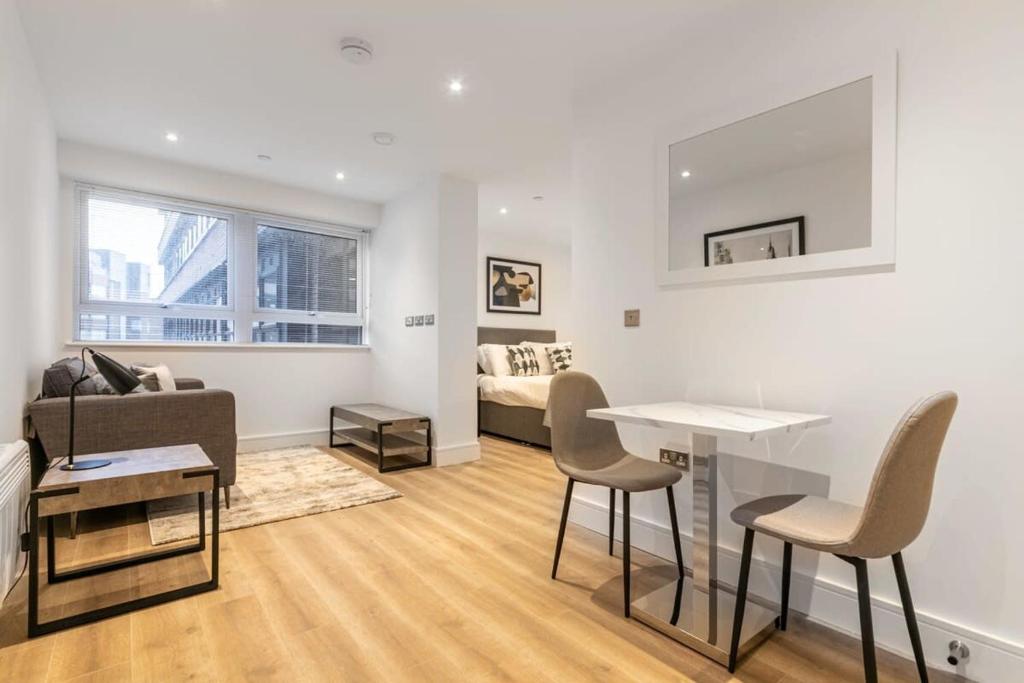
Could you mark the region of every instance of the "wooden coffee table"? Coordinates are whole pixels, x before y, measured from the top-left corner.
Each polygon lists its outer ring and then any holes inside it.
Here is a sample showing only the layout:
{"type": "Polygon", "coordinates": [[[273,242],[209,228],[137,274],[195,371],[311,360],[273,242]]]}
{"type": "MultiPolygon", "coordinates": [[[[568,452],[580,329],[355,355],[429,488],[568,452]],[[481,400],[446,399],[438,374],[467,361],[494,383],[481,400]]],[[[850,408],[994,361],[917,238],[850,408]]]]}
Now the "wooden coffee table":
{"type": "Polygon", "coordinates": [[[415,467],[431,466],[432,462],[431,422],[428,417],[378,404],[333,405],[330,410],[329,447],[353,444],[377,455],[378,472],[383,473],[415,467]],[[335,425],[335,419],[346,422],[353,426],[338,429],[335,425]],[[402,457],[402,462],[394,463],[396,455],[402,457]],[[389,458],[394,464],[385,464],[389,458]]]}
{"type": "Polygon", "coordinates": [[[34,637],[216,589],[219,575],[219,470],[197,444],[96,454],[100,458],[112,460],[110,465],[96,469],[65,471],[55,467],[45,472],[38,486],[30,494],[28,636],[34,637]],[[129,503],[139,502],[186,494],[197,494],[199,513],[199,541],[192,545],[134,555],[103,563],[57,571],[53,520],[55,515],[129,503]],[[209,580],[46,622],[39,624],[39,517],[46,517],[47,581],[52,584],[95,575],[194,552],[202,552],[206,548],[205,491],[212,491],[211,576],[209,580]]]}

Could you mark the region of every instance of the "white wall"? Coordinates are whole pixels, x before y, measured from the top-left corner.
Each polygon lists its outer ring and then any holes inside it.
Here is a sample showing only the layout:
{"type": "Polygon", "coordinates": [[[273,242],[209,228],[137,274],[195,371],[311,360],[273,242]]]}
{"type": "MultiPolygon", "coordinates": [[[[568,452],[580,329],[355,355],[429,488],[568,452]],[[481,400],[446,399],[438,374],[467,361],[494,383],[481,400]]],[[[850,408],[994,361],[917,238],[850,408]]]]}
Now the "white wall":
{"type": "MultiPolygon", "coordinates": [[[[371,352],[364,349],[311,349],[140,347],[119,346],[108,351],[116,358],[126,362],[165,362],[177,376],[201,377],[208,386],[227,389],[235,394],[240,449],[262,448],[287,443],[325,443],[330,404],[369,401],[372,394],[371,352]]],[[[67,141],[59,142],[60,190],[61,267],[59,281],[59,344],[72,339],[73,200],[73,183],[77,180],[325,222],[371,228],[379,223],[380,205],[273,184],[264,181],[67,141]]],[[[70,356],[79,350],[68,346],[63,353],[70,356]]]]}
{"type": "Polygon", "coordinates": [[[670,268],[681,268],[704,267],[704,234],[711,232],[798,216],[805,217],[805,251],[809,254],[871,246],[871,183],[871,156],[868,152],[846,155],[770,174],[754,179],[747,179],[707,188],[696,192],[679,192],[671,199],[670,218],[670,268]]]}
{"type": "Polygon", "coordinates": [[[23,405],[38,392],[41,372],[56,349],[54,311],[57,305],[56,275],[57,183],[56,139],[50,115],[13,0],[0,0],[0,208],[0,254],[4,255],[0,273],[0,315],[5,331],[0,344],[0,443],[21,438],[23,405]]]}
{"type": "Polygon", "coordinates": [[[432,417],[436,465],[447,465],[479,458],[479,447],[476,437],[476,393],[473,363],[476,334],[474,272],[477,250],[476,239],[477,185],[443,175],[426,178],[417,188],[386,204],[380,226],[373,234],[373,251],[377,254],[372,271],[373,363],[375,401],[432,417]],[[435,314],[436,325],[405,327],[406,316],[435,314]]]}
{"type": "Polygon", "coordinates": [[[499,231],[491,230],[479,231],[477,274],[477,317],[479,326],[533,329],[552,329],[559,333],[559,339],[568,339],[563,333],[568,322],[571,281],[571,248],[568,234],[562,238],[537,235],[533,233],[514,230],[499,231]],[[486,292],[488,285],[486,262],[488,256],[515,259],[542,264],[541,315],[533,315],[502,313],[488,313],[486,292]]]}
{"type": "MultiPolygon", "coordinates": [[[[929,522],[905,555],[929,661],[944,668],[945,643],[953,633],[967,637],[974,652],[965,672],[978,681],[1024,680],[1024,545],[1016,541],[1024,511],[1024,462],[1018,433],[1024,383],[1023,270],[1019,262],[1024,249],[1024,124],[1024,42],[1020,38],[1024,5],[1006,0],[967,4],[949,0],[929,3],[925,13],[915,3],[778,2],[746,7],[736,20],[693,41],[681,41],[677,52],[601,91],[580,94],[575,103],[572,325],[581,364],[597,375],[614,404],[670,399],[710,400],[832,414],[835,424],[809,432],[804,439],[751,444],[721,440],[722,449],[826,477],[831,497],[862,504],[882,445],[896,420],[916,397],[945,388],[958,390],[962,400],[940,461],[929,522]],[[746,98],[753,113],[774,84],[799,79],[823,61],[899,48],[900,58],[896,270],[891,273],[701,288],[660,289],[654,284],[654,138],[651,132],[746,98]],[[622,308],[642,310],[642,328],[623,329],[622,308]]],[[[840,628],[858,631],[851,570],[835,558],[797,551],[796,570],[818,582],[796,581],[799,608],[840,628]]],[[[890,564],[874,561],[870,570],[879,640],[885,646],[909,653],[890,564]]],[[[647,539],[669,557],[672,547],[659,540],[668,520],[660,497],[636,496],[637,540],[647,539]]],[[[601,530],[607,493],[580,488],[576,518],[601,530]]],[[[721,509],[724,579],[734,575],[739,532],[721,509]]],[[[642,430],[625,431],[627,445],[652,455],[661,437],[642,430]]],[[[754,551],[777,566],[781,551],[777,544],[759,540],[754,551]]],[[[740,459],[724,462],[737,477],[757,470],[740,459]]],[[[723,509],[737,492],[723,472],[723,509]]],[[[777,570],[759,584],[762,590],[777,590],[777,570]]],[[[689,500],[685,479],[678,496],[689,500]]]]}

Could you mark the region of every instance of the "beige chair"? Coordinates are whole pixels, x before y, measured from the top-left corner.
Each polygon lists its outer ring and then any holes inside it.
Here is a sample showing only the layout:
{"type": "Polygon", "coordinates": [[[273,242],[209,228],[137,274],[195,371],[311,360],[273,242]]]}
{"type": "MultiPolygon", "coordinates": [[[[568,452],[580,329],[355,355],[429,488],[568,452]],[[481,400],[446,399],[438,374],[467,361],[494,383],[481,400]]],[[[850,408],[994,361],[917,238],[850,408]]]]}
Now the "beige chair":
{"type": "Polygon", "coordinates": [[[630,493],[666,489],[676,558],[680,579],[684,573],[676,512],[672,486],[683,477],[681,472],[672,466],[634,456],[623,449],[614,423],[587,418],[586,411],[590,409],[605,408],[609,405],[599,384],[591,376],[578,372],[559,372],[551,381],[548,410],[551,424],[552,453],[556,466],[568,479],[551,576],[556,577],[574,483],[578,481],[610,488],[609,535],[609,555],[613,554],[614,538],[615,490],[622,490],[623,522],[623,554],[624,612],[627,618],[630,614],[630,493]]]}
{"type": "Polygon", "coordinates": [[[732,514],[733,521],[746,528],[737,593],[736,609],[729,660],[729,672],[735,671],[755,531],[784,541],[781,612],[778,623],[780,629],[786,630],[792,551],[793,544],[833,554],[854,566],[856,572],[865,676],[870,683],[877,680],[867,568],[867,559],[891,556],[920,679],[927,682],[927,671],[901,551],[918,537],[928,514],[938,456],[958,402],[955,392],[942,392],[919,401],[905,414],[891,436],[877,467],[863,508],[814,496],[784,495],[761,498],[737,507],[732,514]]]}

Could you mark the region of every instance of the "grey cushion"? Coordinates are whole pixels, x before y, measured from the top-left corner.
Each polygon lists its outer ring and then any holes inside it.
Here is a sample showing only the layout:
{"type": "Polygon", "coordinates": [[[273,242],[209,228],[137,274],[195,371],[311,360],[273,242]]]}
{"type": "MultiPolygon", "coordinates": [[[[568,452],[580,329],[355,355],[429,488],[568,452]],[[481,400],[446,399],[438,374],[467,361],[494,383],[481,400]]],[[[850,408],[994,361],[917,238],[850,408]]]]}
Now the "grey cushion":
{"type": "MultiPolygon", "coordinates": [[[[56,398],[69,396],[71,387],[82,375],[83,364],[81,359],[68,357],[57,361],[44,371],[42,383],[42,398],[56,398]]],[[[94,368],[86,364],[85,369],[86,379],[76,388],[76,396],[85,395],[94,395],[99,393],[97,385],[93,376],[98,374],[94,368]]]]}

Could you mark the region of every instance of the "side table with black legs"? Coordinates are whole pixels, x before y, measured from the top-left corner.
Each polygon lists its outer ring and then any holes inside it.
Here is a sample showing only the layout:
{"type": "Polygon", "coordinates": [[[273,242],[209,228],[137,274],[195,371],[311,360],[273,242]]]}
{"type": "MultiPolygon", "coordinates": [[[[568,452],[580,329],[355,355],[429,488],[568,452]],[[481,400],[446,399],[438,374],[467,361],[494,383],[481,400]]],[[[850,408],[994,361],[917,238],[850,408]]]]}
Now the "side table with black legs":
{"type": "Polygon", "coordinates": [[[48,470],[30,494],[28,628],[28,637],[34,637],[111,617],[219,588],[219,470],[197,444],[100,454],[111,464],[100,468],[68,471],[55,468],[48,470]],[[199,540],[191,545],[133,555],[108,562],[58,571],[53,519],[55,515],[187,494],[196,494],[199,511],[199,540]],[[202,582],[39,623],[39,585],[40,517],[46,517],[47,583],[53,584],[119,570],[124,568],[206,550],[205,496],[208,491],[212,493],[212,513],[210,578],[202,582]]]}

